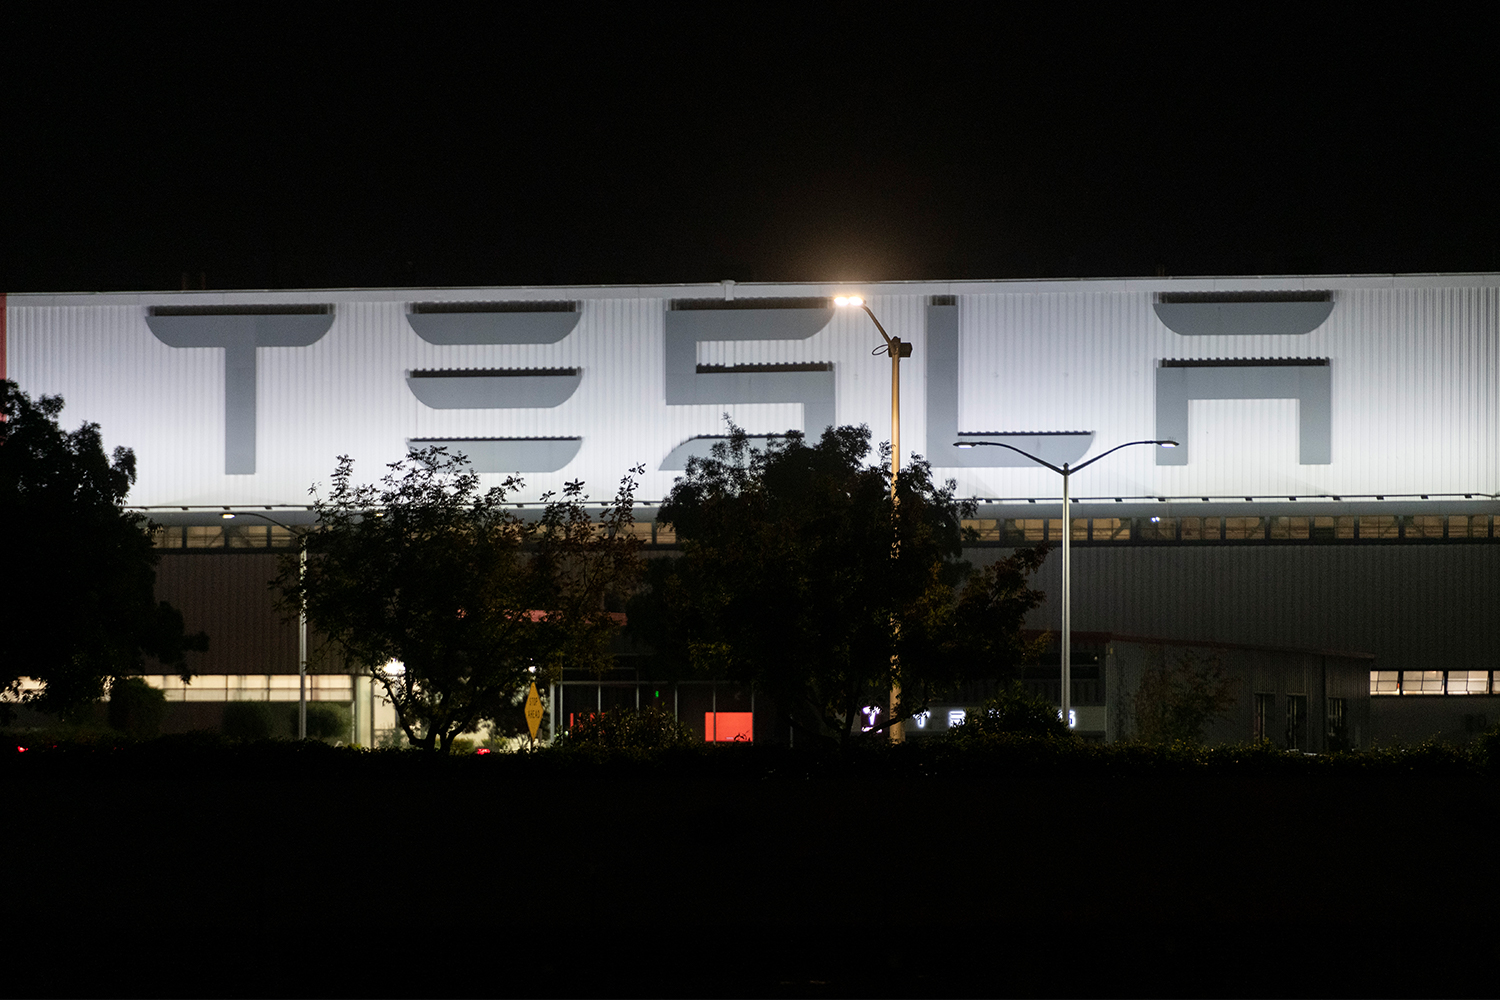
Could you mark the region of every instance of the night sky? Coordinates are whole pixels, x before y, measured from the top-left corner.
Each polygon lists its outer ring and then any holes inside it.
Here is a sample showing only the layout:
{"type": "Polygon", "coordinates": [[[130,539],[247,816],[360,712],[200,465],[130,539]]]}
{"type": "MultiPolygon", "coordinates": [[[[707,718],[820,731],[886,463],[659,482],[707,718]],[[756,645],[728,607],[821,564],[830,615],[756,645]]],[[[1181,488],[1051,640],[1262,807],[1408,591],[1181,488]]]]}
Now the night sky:
{"type": "Polygon", "coordinates": [[[877,14],[875,7],[573,7],[539,16],[515,8],[277,5],[54,6],[8,13],[3,70],[6,203],[0,252],[0,291],[172,290],[254,288],[634,283],[1407,272],[1500,270],[1500,205],[1494,120],[1500,92],[1489,28],[1475,21],[1380,17],[1369,7],[1271,17],[1287,8],[1087,7],[1062,16],[925,5],[912,17],[877,14]]]}

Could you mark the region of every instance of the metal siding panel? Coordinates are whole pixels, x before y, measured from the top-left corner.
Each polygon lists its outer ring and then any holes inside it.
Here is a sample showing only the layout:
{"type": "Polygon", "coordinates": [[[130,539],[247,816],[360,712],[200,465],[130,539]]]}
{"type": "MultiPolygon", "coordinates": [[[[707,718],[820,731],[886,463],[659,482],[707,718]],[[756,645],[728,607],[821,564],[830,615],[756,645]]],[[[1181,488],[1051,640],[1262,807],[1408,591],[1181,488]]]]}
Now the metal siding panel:
{"type": "MultiPolygon", "coordinates": [[[[66,421],[97,420],[110,443],[135,447],[142,471],[131,501],[145,505],[302,503],[310,483],[326,480],[338,454],[351,454],[372,477],[413,438],[583,438],[578,459],[556,472],[528,474],[523,500],[581,478],[600,496],[636,461],[646,465],[642,496],[660,498],[674,476],[656,469],[664,456],[690,437],[724,433],[724,413],[753,433],[778,432],[803,423],[800,403],[666,405],[663,351],[664,312],[671,298],[714,293],[720,286],[694,288],[454,290],[8,297],[8,367],[27,391],[67,396],[66,421]],[[199,302],[334,303],[336,314],[328,334],[310,347],[257,349],[257,474],[224,476],[223,350],[170,348],[153,338],[144,320],[150,304],[199,302]],[[554,344],[430,344],[417,336],[404,316],[410,301],[564,297],[581,302],[577,328],[554,344]],[[580,368],[580,389],[556,408],[430,410],[413,397],[404,378],[414,368],[580,368]]],[[[1332,362],[1332,466],[1297,464],[1295,404],[1270,399],[1192,403],[1190,426],[1195,452],[1185,468],[1156,467],[1150,448],[1125,450],[1078,476],[1077,496],[1278,496],[1500,492],[1500,325],[1496,276],[889,284],[862,288],[887,329],[916,346],[902,367],[903,451],[927,454],[942,475],[950,441],[927,441],[925,311],[929,295],[956,292],[959,312],[959,430],[1096,432],[1093,454],[1126,440],[1155,436],[1155,368],[1162,358],[1327,357],[1332,362]],[[1152,308],[1159,290],[1326,288],[1336,302],[1327,323],[1301,336],[1179,336],[1160,322],[1152,308]]],[[[862,312],[838,309],[825,329],[806,339],[699,343],[696,361],[705,364],[833,362],[838,421],[868,424],[876,442],[889,438],[889,363],[869,354],[879,337],[862,312]]],[[[962,495],[1056,498],[1058,478],[1044,469],[951,469],[962,495]]],[[[741,287],[738,295],[832,294],[839,285],[741,287]]]]}
{"type": "Polygon", "coordinates": [[[156,598],[170,603],[183,613],[186,630],[207,632],[210,643],[207,653],[189,653],[189,668],[196,674],[297,674],[298,626],[284,621],[274,607],[268,581],[276,575],[276,555],[233,553],[165,554],[158,565],[156,598]]]}

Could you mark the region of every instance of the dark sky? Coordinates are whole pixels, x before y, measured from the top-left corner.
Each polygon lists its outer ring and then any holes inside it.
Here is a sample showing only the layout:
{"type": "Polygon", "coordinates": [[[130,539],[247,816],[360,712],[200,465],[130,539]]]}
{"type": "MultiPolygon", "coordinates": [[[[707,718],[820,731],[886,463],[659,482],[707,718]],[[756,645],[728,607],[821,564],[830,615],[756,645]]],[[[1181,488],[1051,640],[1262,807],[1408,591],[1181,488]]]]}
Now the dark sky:
{"type": "Polygon", "coordinates": [[[929,4],[906,19],[875,14],[875,7],[571,8],[525,21],[511,5],[405,10],[385,5],[193,5],[37,7],[11,16],[3,70],[5,220],[0,247],[0,291],[179,289],[184,272],[214,288],[1037,277],[1500,270],[1500,204],[1494,119],[1500,91],[1487,26],[1458,19],[1379,18],[1370,7],[1279,17],[1201,13],[1202,8],[1090,6],[1073,15],[984,15],[929,4]]]}

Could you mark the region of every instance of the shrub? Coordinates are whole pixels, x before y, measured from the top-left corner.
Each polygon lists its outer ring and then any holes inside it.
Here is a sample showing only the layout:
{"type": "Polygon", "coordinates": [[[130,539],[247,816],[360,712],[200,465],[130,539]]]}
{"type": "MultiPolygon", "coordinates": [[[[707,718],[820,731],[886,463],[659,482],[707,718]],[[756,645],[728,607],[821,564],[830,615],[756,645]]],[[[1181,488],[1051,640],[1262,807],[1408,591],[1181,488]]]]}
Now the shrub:
{"type": "MultiPolygon", "coordinates": [[[[343,704],[310,701],[306,705],[306,736],[310,739],[343,739],[349,737],[350,725],[349,711],[343,704]]],[[[293,703],[288,716],[290,733],[295,735],[298,728],[299,705],[293,703]]]]}
{"type": "Polygon", "coordinates": [[[1012,682],[978,710],[969,714],[964,723],[950,731],[951,736],[960,739],[973,736],[1006,734],[1046,738],[1061,738],[1070,735],[1060,716],[1058,708],[1044,698],[1027,692],[1019,682],[1012,682]]]}
{"type": "Polygon", "coordinates": [[[225,703],[221,729],[228,738],[243,740],[258,740],[270,738],[272,730],[272,716],[271,707],[268,702],[252,701],[237,701],[225,703]]]}
{"type": "Polygon", "coordinates": [[[145,739],[153,738],[159,735],[166,711],[165,694],[161,691],[152,687],[142,678],[133,677],[115,680],[111,686],[108,710],[108,720],[111,727],[135,737],[145,739]]]}
{"type": "Polygon", "coordinates": [[[579,719],[561,739],[562,744],[595,746],[610,749],[633,749],[652,750],[701,743],[690,728],[659,707],[650,706],[641,709],[615,708],[579,719]]]}

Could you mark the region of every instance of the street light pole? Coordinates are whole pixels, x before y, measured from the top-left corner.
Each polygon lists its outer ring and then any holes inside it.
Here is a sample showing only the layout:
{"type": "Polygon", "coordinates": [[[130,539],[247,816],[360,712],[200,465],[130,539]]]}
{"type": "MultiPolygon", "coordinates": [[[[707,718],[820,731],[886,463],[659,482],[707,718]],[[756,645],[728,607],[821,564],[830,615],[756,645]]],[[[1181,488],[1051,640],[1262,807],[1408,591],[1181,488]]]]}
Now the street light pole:
{"type": "MultiPolygon", "coordinates": [[[[899,501],[897,487],[900,464],[900,361],[912,355],[912,345],[888,334],[869,306],[859,296],[838,296],[833,300],[838,307],[859,307],[867,314],[884,340],[884,345],[873,349],[872,355],[887,354],[891,360],[891,445],[890,490],[893,534],[891,556],[893,560],[899,558],[899,501]]],[[[900,689],[897,677],[899,662],[898,654],[893,650],[891,658],[891,687],[888,719],[895,719],[900,699],[900,689]]],[[[901,742],[905,739],[902,723],[893,721],[888,724],[889,739],[893,742],[901,742]]],[[[893,644],[899,637],[899,621],[893,613],[891,621],[893,644]]]]}
{"type": "Polygon", "coordinates": [[[1072,729],[1071,706],[1071,550],[1070,479],[1072,474],[1123,448],[1140,445],[1154,445],[1162,447],[1176,447],[1179,443],[1172,439],[1134,441],[1119,445],[1072,468],[1066,461],[1059,467],[1012,445],[991,441],[977,441],[955,442],[953,447],[966,448],[989,446],[1009,449],[1036,463],[1057,473],[1062,477],[1063,495],[1063,512],[1062,543],[1063,561],[1061,662],[1061,697],[1060,716],[1065,726],[1072,729]]]}

